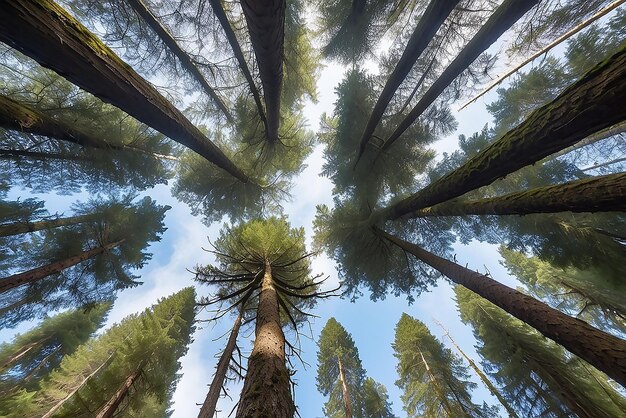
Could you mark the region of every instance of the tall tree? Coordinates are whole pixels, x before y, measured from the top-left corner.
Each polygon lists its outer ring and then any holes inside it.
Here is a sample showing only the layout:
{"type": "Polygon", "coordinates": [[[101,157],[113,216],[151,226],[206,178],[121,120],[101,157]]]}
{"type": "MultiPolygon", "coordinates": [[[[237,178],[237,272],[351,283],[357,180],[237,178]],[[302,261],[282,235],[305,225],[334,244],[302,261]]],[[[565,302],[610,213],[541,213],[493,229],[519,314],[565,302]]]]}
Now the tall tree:
{"type": "Polygon", "coordinates": [[[507,400],[517,406],[521,412],[528,416],[551,416],[606,417],[622,416],[626,410],[626,400],[608,382],[606,377],[578,358],[567,355],[561,347],[544,338],[527,325],[507,314],[502,310],[479,296],[457,285],[455,290],[462,320],[472,325],[479,344],[478,351],[484,359],[490,374],[499,382],[505,393],[507,400]]]}
{"type": "Polygon", "coordinates": [[[486,405],[477,405],[472,402],[470,392],[477,385],[468,381],[469,375],[466,367],[462,364],[461,359],[456,356],[435,337],[430,332],[424,323],[404,313],[396,326],[395,340],[392,345],[395,351],[394,355],[398,360],[397,370],[399,378],[396,383],[404,392],[402,396],[405,410],[409,417],[423,416],[428,417],[490,417],[495,415],[494,408],[486,405]]]}
{"type": "Polygon", "coordinates": [[[173,295],[163,299],[142,313],[131,315],[96,338],[83,345],[73,354],[64,358],[58,370],[52,373],[36,393],[22,392],[10,399],[7,404],[11,409],[4,410],[8,417],[29,416],[86,416],[109,417],[116,413],[123,402],[132,410],[143,410],[146,401],[153,405],[156,399],[160,404],[167,404],[176,383],[180,357],[185,354],[194,329],[195,307],[195,294],[193,288],[186,288],[173,295]]]}

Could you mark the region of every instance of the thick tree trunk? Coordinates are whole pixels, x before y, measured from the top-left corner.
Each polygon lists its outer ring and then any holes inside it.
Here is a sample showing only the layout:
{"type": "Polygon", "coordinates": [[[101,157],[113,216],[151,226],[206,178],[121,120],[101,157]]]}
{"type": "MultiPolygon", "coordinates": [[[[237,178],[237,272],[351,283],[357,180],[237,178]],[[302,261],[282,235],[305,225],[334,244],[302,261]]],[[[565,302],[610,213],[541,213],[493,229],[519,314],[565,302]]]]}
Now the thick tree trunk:
{"type": "Polygon", "coordinates": [[[227,16],[220,0],[208,0],[211,6],[215,15],[220,23],[225,33],[226,37],[237,60],[240,68],[248,84],[256,105],[258,112],[266,131],[266,133],[269,132],[265,112],[258,89],[251,74],[243,53],[235,33],[231,26],[227,16]]]}
{"type": "Polygon", "coordinates": [[[521,215],[537,213],[574,212],[591,212],[626,211],[626,173],[621,173],[582,179],[554,186],[549,186],[512,193],[497,197],[470,201],[449,201],[411,213],[407,217],[413,218],[431,216],[497,215],[521,215]]]}
{"type": "Polygon", "coordinates": [[[409,114],[401,121],[396,129],[385,142],[382,147],[383,151],[389,148],[441,94],[452,82],[456,78],[466,69],[506,31],[541,0],[532,0],[522,1],[516,0],[505,0],[452,62],[446,68],[436,81],[430,87],[409,114]]]}
{"type": "Polygon", "coordinates": [[[118,107],[144,123],[194,151],[243,182],[248,182],[247,176],[226,157],[226,155],[150,84],[125,63],[109,48],[64,10],[50,0],[3,0],[0,4],[0,14],[6,17],[0,20],[0,41],[4,42],[49,68],[64,76],[68,80],[101,99],[118,107]]]}
{"type": "Polygon", "coordinates": [[[337,356],[339,372],[339,376],[341,381],[342,387],[343,398],[344,408],[346,418],[352,418],[353,414],[352,413],[351,399],[349,393],[347,384],[345,376],[345,373],[341,358],[340,356],[337,356]]]}
{"type": "Polygon", "coordinates": [[[231,123],[235,122],[232,115],[220,97],[194,63],[190,57],[180,46],[168,30],[153,14],[142,0],[128,0],[126,1],[157,35],[159,38],[179,60],[182,66],[202,87],[207,95],[212,98],[215,103],[231,123]]]}
{"type": "Polygon", "coordinates": [[[493,396],[497,398],[501,404],[505,409],[511,418],[519,418],[517,414],[508,402],[502,395],[485,374],[471,358],[458,346],[454,340],[446,330],[446,335],[457,350],[466,360],[493,396]]]}
{"type": "Polygon", "coordinates": [[[465,287],[503,309],[510,314],[534,328],[546,337],[561,345],[574,354],[580,357],[608,375],[621,385],[626,387],[626,341],[601,331],[578,319],[568,316],[529,296],[525,295],[486,276],[432,254],[416,245],[398,238],[376,228],[376,232],[388,240],[438,271],[454,282],[465,287]]]}
{"type": "Polygon", "coordinates": [[[90,214],[88,215],[83,215],[71,217],[52,219],[54,220],[45,220],[33,222],[19,222],[8,224],[4,224],[0,225],[0,237],[3,237],[16,235],[48,229],[78,224],[95,220],[101,215],[97,214],[90,214]]]}
{"type": "Polygon", "coordinates": [[[280,114],[280,101],[283,78],[285,10],[286,4],[285,0],[241,0],[241,4],[246,20],[251,42],[255,53],[264,94],[267,122],[267,140],[273,143],[278,142],[278,133],[280,114]]]}
{"type": "Polygon", "coordinates": [[[281,326],[278,297],[276,289],[274,288],[270,263],[266,262],[257,311],[254,347],[248,361],[248,367],[238,409],[235,418],[256,418],[261,417],[284,418],[293,418],[295,409],[290,388],[290,375],[285,363],[285,339],[281,326]]]}
{"type": "Polygon", "coordinates": [[[429,43],[441,25],[454,8],[459,2],[459,0],[431,0],[414,30],[398,62],[389,77],[373,109],[360,141],[358,159],[362,155],[365,150],[366,145],[370,139],[382,117],[384,112],[396,91],[413,67],[415,63],[429,43]]]}
{"type": "Polygon", "coordinates": [[[130,390],[134,383],[138,380],[142,373],[142,364],[138,369],[129,375],[122,384],[121,386],[116,392],[102,408],[95,417],[98,418],[109,418],[113,417],[119,407],[124,400],[128,395],[130,390]]]}
{"type": "Polygon", "coordinates": [[[242,307],[239,314],[236,319],[225,347],[221,355],[207,395],[199,413],[198,418],[213,418],[215,415],[216,407],[230,363],[233,352],[235,348],[240,327],[242,322],[243,308],[242,307]]]}
{"type": "Polygon", "coordinates": [[[79,254],[25,272],[16,274],[2,279],[0,279],[0,294],[4,293],[12,289],[35,282],[53,274],[59,273],[65,269],[80,263],[86,260],[108,251],[122,244],[125,240],[121,240],[116,242],[107,244],[90,250],[85,251],[79,254]]]}
{"type": "Polygon", "coordinates": [[[87,376],[69,393],[62,399],[58,402],[44,415],[40,418],[50,418],[61,408],[62,408],[66,401],[72,398],[89,380],[98,374],[101,370],[109,365],[113,359],[115,353],[112,353],[104,362],[87,376]]]}
{"type": "Polygon", "coordinates": [[[587,137],[593,133],[612,126],[626,119],[626,46],[617,53],[598,65],[578,81],[569,87],[558,97],[550,103],[534,111],[525,121],[458,168],[430,184],[422,190],[382,211],[372,215],[373,220],[379,218],[396,219],[408,213],[446,201],[478,188],[521,168],[538,161],[587,137]]]}

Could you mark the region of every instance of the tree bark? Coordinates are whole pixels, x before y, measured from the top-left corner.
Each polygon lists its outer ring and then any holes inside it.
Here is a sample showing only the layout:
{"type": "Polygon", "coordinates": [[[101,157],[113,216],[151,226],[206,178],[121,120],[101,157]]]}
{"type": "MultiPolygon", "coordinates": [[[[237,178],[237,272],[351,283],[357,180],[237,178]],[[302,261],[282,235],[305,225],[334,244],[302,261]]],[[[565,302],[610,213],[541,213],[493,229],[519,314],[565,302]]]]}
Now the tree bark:
{"type": "Polygon", "coordinates": [[[537,213],[552,213],[569,211],[578,213],[585,212],[607,212],[611,211],[626,212],[626,173],[614,174],[587,178],[553,186],[549,186],[512,193],[497,197],[470,201],[462,201],[454,200],[446,202],[411,213],[407,217],[411,218],[437,216],[492,215],[523,215],[537,213]]]}
{"type": "Polygon", "coordinates": [[[224,114],[230,123],[234,123],[233,117],[221,98],[199,70],[190,57],[180,46],[168,30],[153,14],[142,0],[128,0],[126,1],[157,35],[159,38],[179,60],[182,66],[202,87],[207,95],[212,98],[216,105],[224,114]]]}
{"type": "Polygon", "coordinates": [[[523,1],[515,0],[505,0],[451,63],[446,68],[440,76],[425,93],[416,105],[402,121],[382,146],[382,151],[387,150],[441,94],[449,84],[466,69],[506,31],[541,0],[532,0],[523,1]]]}
{"type": "Polygon", "coordinates": [[[33,222],[19,222],[8,224],[4,224],[0,225],[0,237],[12,236],[31,232],[78,224],[95,220],[101,215],[98,214],[90,214],[86,215],[83,215],[71,217],[59,218],[51,220],[45,220],[33,222]]]}
{"type": "Polygon", "coordinates": [[[280,100],[283,78],[285,5],[285,0],[241,0],[241,4],[246,20],[251,42],[254,50],[262,83],[267,115],[267,138],[270,143],[278,142],[278,133],[280,114],[280,100]]]}
{"type": "Polygon", "coordinates": [[[265,112],[258,89],[251,74],[243,53],[234,31],[231,26],[221,2],[221,0],[208,0],[211,6],[215,15],[220,23],[225,33],[226,37],[237,60],[240,68],[248,84],[256,105],[259,116],[265,128],[266,132],[269,132],[265,112]]]}
{"type": "Polygon", "coordinates": [[[143,361],[139,368],[128,376],[125,380],[121,386],[106,404],[101,409],[96,416],[96,418],[109,418],[113,417],[119,407],[126,397],[128,396],[130,389],[142,373],[143,361]]]}
{"type": "Polygon", "coordinates": [[[116,242],[108,244],[88,250],[76,255],[21,273],[16,274],[2,279],[0,279],[0,294],[7,292],[12,289],[38,281],[50,275],[58,273],[70,267],[108,251],[122,244],[125,240],[121,240],[116,242]]]}
{"type": "Polygon", "coordinates": [[[352,415],[352,410],[351,401],[346,381],[345,376],[344,368],[340,356],[337,356],[338,362],[339,374],[342,386],[343,399],[344,407],[346,418],[352,418],[353,414],[352,415]]]}
{"type": "Polygon", "coordinates": [[[441,25],[454,8],[459,2],[459,0],[431,0],[414,30],[398,62],[389,77],[373,109],[364,131],[360,140],[358,159],[362,155],[369,140],[382,117],[384,112],[396,91],[413,67],[418,59],[441,25]]]}
{"type": "Polygon", "coordinates": [[[6,17],[0,21],[0,41],[4,42],[49,68],[64,76],[68,80],[101,99],[118,107],[135,118],[194,151],[243,182],[248,182],[247,176],[226,157],[226,155],[150,84],[125,63],[109,48],[64,10],[50,0],[3,0],[0,4],[0,14],[6,17]]]}
{"type": "Polygon", "coordinates": [[[235,418],[255,418],[259,417],[290,418],[294,417],[295,409],[290,388],[290,375],[285,363],[285,339],[281,326],[278,297],[277,292],[273,284],[271,265],[266,261],[257,311],[254,348],[249,358],[247,373],[235,418]]]}
{"type": "Polygon", "coordinates": [[[621,385],[626,387],[626,341],[601,331],[580,320],[566,315],[533,298],[506,286],[486,276],[439,257],[409,242],[400,239],[374,227],[378,234],[443,274],[455,283],[463,286],[484,298],[534,328],[546,337],[561,345],[574,354],[580,357],[608,375],[621,385]]]}
{"type": "Polygon", "coordinates": [[[213,418],[215,415],[216,407],[230,363],[231,359],[236,343],[240,327],[242,322],[243,310],[243,306],[242,306],[231,331],[229,338],[220,358],[206,398],[199,413],[198,418],[213,418]]]}
{"type": "Polygon", "coordinates": [[[395,219],[414,211],[443,202],[490,183],[553,153],[570,146],[596,132],[614,125],[626,119],[626,69],[626,46],[616,54],[599,64],[550,103],[536,110],[521,124],[469,160],[462,166],[430,184],[422,190],[382,211],[373,214],[372,219],[380,218],[395,219]]]}

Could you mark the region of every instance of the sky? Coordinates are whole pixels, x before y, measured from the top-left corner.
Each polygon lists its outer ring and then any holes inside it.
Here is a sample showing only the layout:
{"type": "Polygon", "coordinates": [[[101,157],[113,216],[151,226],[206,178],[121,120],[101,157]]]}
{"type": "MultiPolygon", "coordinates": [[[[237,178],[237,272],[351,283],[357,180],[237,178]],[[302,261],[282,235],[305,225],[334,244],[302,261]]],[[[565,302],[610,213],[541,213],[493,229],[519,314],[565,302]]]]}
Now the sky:
{"type": "MultiPolygon", "coordinates": [[[[301,418],[323,417],[322,406],[326,399],[317,391],[315,383],[317,346],[316,341],[327,319],[335,317],[352,335],[368,375],[386,386],[395,415],[405,416],[400,398],[401,392],[396,385],[396,363],[391,346],[394,337],[395,325],[403,312],[425,322],[433,334],[452,348],[442,337],[443,331],[435,321],[441,322],[465,352],[476,361],[480,361],[474,347],[475,341],[470,328],[460,322],[450,285],[442,278],[436,287],[418,297],[411,306],[404,297],[388,297],[383,301],[371,302],[366,291],[355,303],[339,298],[321,300],[314,311],[317,317],[302,331],[301,342],[303,363],[294,358],[295,401],[301,418]]],[[[160,240],[148,248],[154,257],[138,272],[145,284],[120,292],[104,328],[109,327],[131,313],[139,312],[155,303],[159,298],[167,296],[185,287],[194,285],[192,270],[195,266],[212,263],[214,259],[204,248],[219,235],[220,222],[207,227],[198,218],[191,215],[189,208],[172,197],[168,186],[160,185],[141,194],[151,196],[158,204],[171,206],[164,219],[167,229],[160,240]]],[[[225,335],[232,325],[233,317],[225,317],[217,322],[199,322],[188,352],[181,360],[181,377],[173,397],[174,418],[195,417],[207,392],[219,354],[226,341],[225,335]]],[[[284,208],[292,227],[305,227],[307,242],[310,247],[316,204],[332,205],[332,185],[329,179],[320,176],[324,151],[319,145],[305,161],[306,167],[294,181],[293,200],[285,204],[284,208]]],[[[500,264],[496,246],[473,241],[468,245],[455,244],[454,249],[458,263],[482,272],[488,271],[497,281],[515,287],[517,283],[500,264]]],[[[493,91],[459,113],[452,107],[458,122],[457,131],[433,145],[439,155],[456,150],[458,134],[470,135],[492,121],[484,105],[496,97],[493,91]]],[[[319,102],[307,104],[304,111],[312,129],[316,131],[322,112],[331,113],[335,99],[334,87],[343,79],[344,69],[328,63],[321,72],[318,84],[319,102]]],[[[323,254],[313,258],[312,271],[330,276],[326,288],[335,287],[339,281],[334,263],[323,254]]],[[[44,195],[49,213],[68,212],[72,202],[87,196],[68,196],[44,195]]],[[[238,399],[242,383],[228,385],[229,398],[221,398],[218,417],[226,417],[238,399]]],[[[474,402],[498,405],[475,375],[471,375],[478,388],[473,393],[474,402]]],[[[12,330],[0,330],[0,341],[10,341],[16,332],[23,332],[37,324],[25,323],[12,330]]],[[[241,348],[250,352],[254,329],[242,329],[239,340],[241,348]]],[[[10,199],[30,197],[29,191],[12,189],[10,199]]],[[[197,285],[198,296],[210,295],[210,289],[197,285]]],[[[208,320],[212,314],[201,309],[197,319],[208,320]]],[[[287,332],[287,338],[294,338],[293,332],[287,332]]]]}

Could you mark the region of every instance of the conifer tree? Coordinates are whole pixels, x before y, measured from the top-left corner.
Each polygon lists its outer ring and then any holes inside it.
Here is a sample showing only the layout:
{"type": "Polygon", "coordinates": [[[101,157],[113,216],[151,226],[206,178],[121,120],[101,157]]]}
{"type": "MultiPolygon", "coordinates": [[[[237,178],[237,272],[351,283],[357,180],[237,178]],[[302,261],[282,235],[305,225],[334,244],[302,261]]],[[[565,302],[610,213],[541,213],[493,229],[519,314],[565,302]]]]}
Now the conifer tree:
{"type": "Polygon", "coordinates": [[[178,378],[176,373],[180,366],[178,359],[186,353],[194,329],[195,307],[195,291],[191,288],[186,288],[173,295],[163,299],[142,313],[131,315],[96,338],[92,339],[62,361],[58,370],[54,371],[41,385],[41,389],[35,392],[21,391],[5,402],[6,408],[3,412],[8,417],[44,416],[86,416],[111,417],[123,407],[133,411],[158,411],[159,416],[163,416],[178,378]]]}

